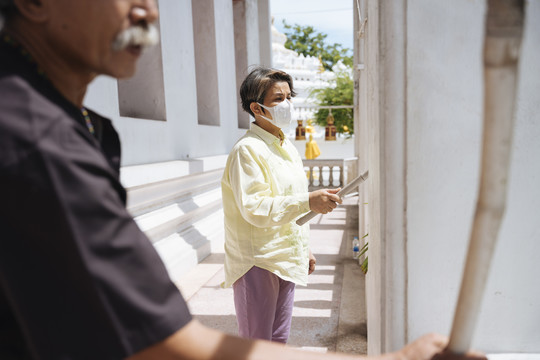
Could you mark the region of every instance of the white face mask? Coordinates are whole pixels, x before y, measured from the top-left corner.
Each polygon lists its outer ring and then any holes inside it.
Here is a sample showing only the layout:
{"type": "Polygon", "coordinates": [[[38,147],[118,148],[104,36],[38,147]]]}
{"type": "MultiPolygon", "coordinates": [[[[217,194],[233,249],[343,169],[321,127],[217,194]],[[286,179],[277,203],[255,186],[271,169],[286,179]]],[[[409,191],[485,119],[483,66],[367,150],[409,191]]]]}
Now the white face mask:
{"type": "Polygon", "coordinates": [[[289,126],[292,121],[292,116],[294,109],[292,102],[287,99],[277,105],[273,107],[268,107],[263,105],[259,103],[260,106],[268,110],[272,116],[272,119],[261,115],[261,117],[271,122],[277,126],[277,127],[282,128],[289,126]]]}

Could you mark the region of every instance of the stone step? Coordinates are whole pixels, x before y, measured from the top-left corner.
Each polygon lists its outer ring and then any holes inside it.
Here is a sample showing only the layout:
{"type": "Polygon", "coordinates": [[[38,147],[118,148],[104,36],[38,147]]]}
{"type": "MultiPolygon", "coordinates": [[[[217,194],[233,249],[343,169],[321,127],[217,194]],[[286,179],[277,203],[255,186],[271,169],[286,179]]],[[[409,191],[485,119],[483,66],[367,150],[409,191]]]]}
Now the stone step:
{"type": "Polygon", "coordinates": [[[220,182],[222,174],[222,169],[215,170],[154,182],[144,184],[128,188],[128,204],[127,208],[134,217],[138,217],[142,215],[175,203],[180,203],[186,200],[220,188],[220,182]]]}
{"type": "MultiPolygon", "coordinates": [[[[147,235],[164,262],[173,281],[188,272],[209,255],[213,248],[222,246],[224,235],[220,182],[223,169],[218,168],[183,176],[163,178],[149,174],[147,178],[151,180],[137,182],[128,187],[128,209],[143,232],[147,235]]],[[[137,176],[141,178],[144,169],[139,169],[137,176]]]]}
{"type": "Polygon", "coordinates": [[[208,191],[191,196],[183,196],[171,204],[162,207],[158,207],[154,205],[156,209],[152,211],[136,217],[135,220],[141,229],[154,243],[175,233],[180,233],[189,230],[195,223],[220,210],[222,206],[221,199],[221,190],[218,188],[213,188],[208,191]]]}
{"type": "Polygon", "coordinates": [[[197,265],[211,254],[213,249],[222,248],[224,239],[223,220],[223,212],[219,210],[204,217],[187,227],[181,232],[176,232],[154,243],[154,247],[163,260],[171,278],[175,282],[197,266],[197,265]]]}

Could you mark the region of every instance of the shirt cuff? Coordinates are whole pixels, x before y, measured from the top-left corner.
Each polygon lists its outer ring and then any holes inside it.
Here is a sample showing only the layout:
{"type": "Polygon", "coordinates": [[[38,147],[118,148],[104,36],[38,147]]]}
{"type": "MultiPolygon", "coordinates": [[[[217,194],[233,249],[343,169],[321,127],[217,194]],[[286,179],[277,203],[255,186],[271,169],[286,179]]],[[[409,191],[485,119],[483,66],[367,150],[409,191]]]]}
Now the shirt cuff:
{"type": "Polygon", "coordinates": [[[302,213],[308,212],[310,211],[309,200],[309,193],[307,192],[305,193],[299,194],[299,198],[300,210],[302,213]]]}

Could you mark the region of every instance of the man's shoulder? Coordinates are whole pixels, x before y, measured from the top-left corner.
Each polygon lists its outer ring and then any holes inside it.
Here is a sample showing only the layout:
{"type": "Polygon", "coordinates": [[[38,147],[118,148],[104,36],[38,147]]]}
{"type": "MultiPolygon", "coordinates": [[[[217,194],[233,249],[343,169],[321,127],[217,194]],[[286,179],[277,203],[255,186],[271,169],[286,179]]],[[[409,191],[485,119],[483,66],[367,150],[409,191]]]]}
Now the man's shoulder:
{"type": "Polygon", "coordinates": [[[22,77],[15,75],[0,76],[0,165],[4,167],[19,161],[35,151],[46,138],[57,136],[58,125],[62,122],[66,123],[67,115],[55,104],[35,89],[22,77]]]}
{"type": "Polygon", "coordinates": [[[7,126],[12,131],[20,132],[30,130],[26,127],[36,124],[35,120],[39,118],[40,120],[53,119],[57,118],[62,112],[60,108],[54,104],[34,88],[24,79],[16,75],[5,75],[0,77],[0,125],[5,131],[7,126]]]}
{"type": "Polygon", "coordinates": [[[0,98],[0,103],[3,106],[8,105],[13,102],[23,102],[33,95],[37,95],[37,91],[21,76],[15,73],[8,73],[0,71],[0,92],[2,95],[0,98]]]}

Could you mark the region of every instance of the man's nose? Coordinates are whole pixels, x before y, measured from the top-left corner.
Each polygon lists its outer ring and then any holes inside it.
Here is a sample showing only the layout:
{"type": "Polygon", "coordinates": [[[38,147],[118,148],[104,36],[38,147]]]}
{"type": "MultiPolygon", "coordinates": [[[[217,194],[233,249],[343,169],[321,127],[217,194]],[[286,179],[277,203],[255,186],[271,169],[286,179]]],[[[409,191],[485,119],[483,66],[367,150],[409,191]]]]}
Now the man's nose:
{"type": "Polygon", "coordinates": [[[142,23],[146,23],[150,24],[156,21],[159,15],[157,5],[155,0],[145,0],[143,3],[134,7],[131,12],[131,19],[132,23],[137,24],[142,23]]]}

